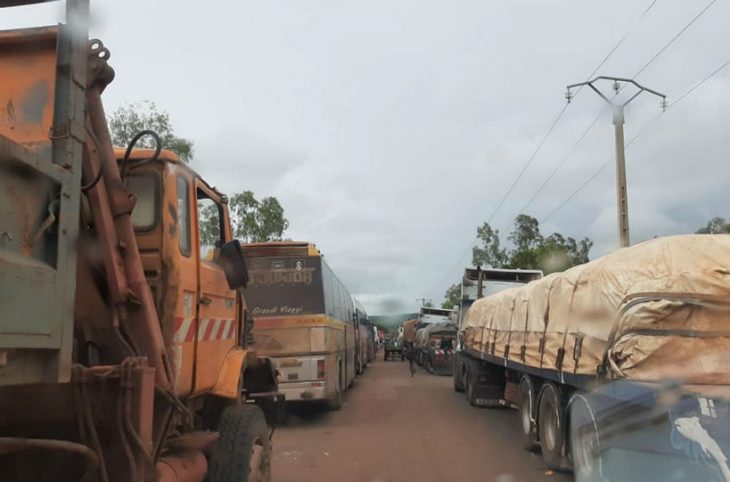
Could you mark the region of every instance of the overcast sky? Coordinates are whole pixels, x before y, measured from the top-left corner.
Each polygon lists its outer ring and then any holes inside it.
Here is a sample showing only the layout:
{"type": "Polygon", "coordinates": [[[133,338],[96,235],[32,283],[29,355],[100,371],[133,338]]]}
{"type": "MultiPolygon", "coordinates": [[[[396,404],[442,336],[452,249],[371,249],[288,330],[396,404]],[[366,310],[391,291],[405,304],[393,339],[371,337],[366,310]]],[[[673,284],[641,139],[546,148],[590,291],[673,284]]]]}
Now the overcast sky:
{"type": "MultiPolygon", "coordinates": [[[[424,295],[438,303],[470,258],[465,253],[478,225],[487,220],[564,105],[565,84],[583,81],[623,35],[629,35],[597,74],[631,77],[708,4],[709,0],[661,0],[639,21],[651,0],[584,1],[446,0],[139,1],[92,1],[93,33],[108,46],[117,77],[104,96],[109,113],[125,102],[151,100],[170,113],[176,132],[195,141],[194,168],[225,193],[251,189],[259,196],[277,196],[291,224],[286,236],[315,242],[344,282],[374,315],[413,310],[424,295]]],[[[658,118],[627,151],[631,235],[634,242],[660,235],[693,232],[713,216],[730,216],[730,65],[658,118]]],[[[553,169],[563,161],[564,166],[526,211],[541,221],[614,154],[613,126],[600,98],[586,89],[574,101],[493,220],[503,234],[553,169]],[[603,109],[601,118],[568,158],[575,141],[603,109]]],[[[636,78],[674,100],[730,58],[730,0],[719,0],[636,78]]],[[[617,247],[614,165],[610,165],[542,226],[542,231],[594,239],[593,258],[617,247]]],[[[55,4],[0,11],[1,28],[60,22],[63,17],[61,6],[55,4]]],[[[638,134],[660,111],[658,99],[648,95],[637,98],[626,112],[626,139],[638,134]]]]}

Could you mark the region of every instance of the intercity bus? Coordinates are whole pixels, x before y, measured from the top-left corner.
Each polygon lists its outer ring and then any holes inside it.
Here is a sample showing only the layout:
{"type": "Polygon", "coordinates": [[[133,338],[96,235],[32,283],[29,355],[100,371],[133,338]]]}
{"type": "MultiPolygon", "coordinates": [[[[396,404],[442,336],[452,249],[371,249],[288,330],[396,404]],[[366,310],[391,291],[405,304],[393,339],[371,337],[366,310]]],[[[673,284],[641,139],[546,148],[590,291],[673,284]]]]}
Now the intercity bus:
{"type": "Polygon", "coordinates": [[[288,401],[325,401],[333,409],[341,408],[343,391],[352,385],[356,374],[356,353],[355,316],[352,295],[330,268],[314,244],[307,242],[268,242],[247,244],[244,249],[250,279],[246,292],[247,309],[254,322],[255,347],[259,355],[270,357],[278,371],[279,388],[288,401]]]}

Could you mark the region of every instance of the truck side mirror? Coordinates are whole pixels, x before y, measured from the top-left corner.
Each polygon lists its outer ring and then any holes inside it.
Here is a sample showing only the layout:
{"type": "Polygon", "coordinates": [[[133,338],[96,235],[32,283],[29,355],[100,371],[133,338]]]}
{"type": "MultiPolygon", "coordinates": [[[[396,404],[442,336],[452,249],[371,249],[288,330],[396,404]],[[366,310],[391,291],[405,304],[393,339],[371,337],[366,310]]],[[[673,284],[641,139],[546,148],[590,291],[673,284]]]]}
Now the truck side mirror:
{"type": "Polygon", "coordinates": [[[248,282],[248,273],[241,246],[239,240],[233,240],[224,244],[220,249],[220,254],[217,261],[224,271],[226,279],[230,289],[245,288],[248,282]]]}

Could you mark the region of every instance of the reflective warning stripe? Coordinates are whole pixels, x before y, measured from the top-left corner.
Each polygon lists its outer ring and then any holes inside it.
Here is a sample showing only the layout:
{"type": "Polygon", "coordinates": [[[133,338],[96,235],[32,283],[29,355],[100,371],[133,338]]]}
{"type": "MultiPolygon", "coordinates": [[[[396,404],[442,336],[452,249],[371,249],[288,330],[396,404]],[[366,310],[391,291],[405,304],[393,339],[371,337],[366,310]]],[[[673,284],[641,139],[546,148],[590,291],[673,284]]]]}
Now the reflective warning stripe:
{"type": "Polygon", "coordinates": [[[175,323],[175,331],[173,341],[177,343],[190,342],[195,340],[196,332],[198,341],[212,341],[232,339],[235,335],[236,319],[204,319],[199,322],[196,328],[195,318],[176,318],[175,323]]]}

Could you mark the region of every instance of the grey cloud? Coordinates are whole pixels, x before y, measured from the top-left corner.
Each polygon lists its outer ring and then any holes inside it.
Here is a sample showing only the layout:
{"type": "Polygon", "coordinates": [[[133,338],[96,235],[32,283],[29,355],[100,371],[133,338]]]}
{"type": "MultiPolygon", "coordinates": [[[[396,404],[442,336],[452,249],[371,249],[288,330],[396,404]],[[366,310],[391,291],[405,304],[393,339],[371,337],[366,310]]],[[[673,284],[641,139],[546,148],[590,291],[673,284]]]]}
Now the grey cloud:
{"type": "MultiPolygon", "coordinates": [[[[189,1],[95,2],[95,32],[111,50],[117,77],[104,96],[108,107],[148,97],[168,110],[179,133],[193,139],[200,150],[193,167],[225,190],[249,189],[280,198],[291,224],[289,237],[316,241],[340,276],[373,313],[411,309],[422,295],[438,302],[469,259],[469,252],[460,260],[478,225],[487,219],[564,104],[564,85],[583,80],[620,37],[629,32],[627,39],[598,73],[630,77],[703,7],[695,2],[658,2],[640,23],[636,19],[649,3],[621,0],[610,5],[576,0],[566,2],[398,1],[217,2],[216,6],[189,1]],[[129,35],[130,23],[146,35],[129,35]],[[160,29],[160,17],[171,28],[160,29]]],[[[627,151],[632,238],[636,239],[696,230],[714,215],[729,216],[730,146],[730,67],[674,107],[627,151]]],[[[675,99],[729,57],[730,3],[719,2],[639,76],[639,80],[675,99]]],[[[506,235],[514,218],[600,110],[602,100],[586,91],[576,98],[492,223],[506,235]]],[[[543,226],[543,231],[595,239],[594,256],[612,250],[616,239],[614,172],[611,165],[543,226]]],[[[542,219],[613,154],[613,126],[606,112],[527,212],[542,219]]],[[[658,111],[657,100],[641,96],[627,113],[626,136],[631,139],[658,111]]],[[[15,13],[0,20],[0,26],[31,19],[15,13]]],[[[31,18],[43,18],[35,8],[31,18]]]]}

